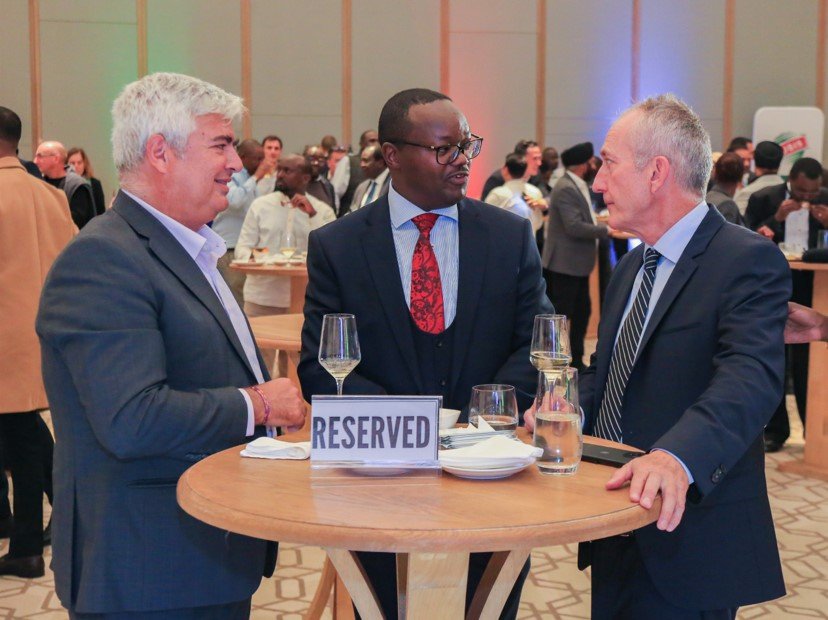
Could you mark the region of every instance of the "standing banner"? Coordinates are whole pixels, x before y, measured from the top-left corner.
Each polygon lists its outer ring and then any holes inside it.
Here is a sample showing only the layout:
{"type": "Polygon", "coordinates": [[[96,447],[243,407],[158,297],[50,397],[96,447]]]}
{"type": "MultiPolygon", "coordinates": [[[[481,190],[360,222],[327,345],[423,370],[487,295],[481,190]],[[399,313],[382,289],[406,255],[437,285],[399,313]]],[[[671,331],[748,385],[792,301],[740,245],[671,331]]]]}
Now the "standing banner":
{"type": "Polygon", "coordinates": [[[788,107],[762,107],[755,112],[753,124],[753,139],[754,145],[761,141],[768,140],[775,142],[782,147],[784,155],[779,171],[780,176],[787,177],[793,163],[803,157],[810,157],[822,161],[824,133],[824,114],[821,109],[814,107],[788,107]]]}

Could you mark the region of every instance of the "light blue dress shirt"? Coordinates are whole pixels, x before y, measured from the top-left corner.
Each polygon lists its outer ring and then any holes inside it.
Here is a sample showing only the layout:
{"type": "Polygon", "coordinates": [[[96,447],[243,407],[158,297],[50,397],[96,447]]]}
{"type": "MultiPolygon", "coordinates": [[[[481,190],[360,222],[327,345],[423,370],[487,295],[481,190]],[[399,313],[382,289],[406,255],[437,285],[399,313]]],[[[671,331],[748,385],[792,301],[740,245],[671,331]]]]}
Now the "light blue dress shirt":
{"type": "MultiPolygon", "coordinates": [[[[263,374],[259,365],[254,341],[243,314],[227,284],[218,272],[216,265],[218,259],[226,253],[226,247],[223,239],[207,226],[202,226],[197,232],[190,229],[156,209],[141,199],[127,191],[122,189],[125,193],[161,223],[179,243],[200,269],[221,303],[229,317],[258,383],[264,383],[263,374]]],[[[239,390],[247,403],[248,419],[246,434],[250,437],[254,432],[255,422],[253,406],[249,396],[244,390],[239,390]]]]}
{"type": "MultiPolygon", "coordinates": [[[[430,233],[429,238],[437,259],[442,285],[444,309],[444,323],[446,328],[450,326],[456,316],[459,266],[458,207],[455,205],[430,211],[439,216],[430,233]]],[[[426,212],[399,194],[391,183],[388,196],[393,239],[406,303],[410,307],[411,270],[414,250],[420,235],[418,228],[411,219],[426,212]]]]}
{"type": "MultiPolygon", "coordinates": [[[[655,278],[645,319],[641,332],[642,337],[654,310],[676,265],[693,236],[709,210],[707,204],[702,201],[664,233],[653,246],[661,255],[658,261],[655,278]]],[[[620,325],[622,325],[632,306],[641,284],[643,277],[643,263],[634,282],[620,325]]],[[[662,449],[675,458],[683,467],[691,485],[695,479],[685,464],[673,453],[662,449]]],[[[616,346],[618,336],[620,328],[616,337],[616,346]]]]}

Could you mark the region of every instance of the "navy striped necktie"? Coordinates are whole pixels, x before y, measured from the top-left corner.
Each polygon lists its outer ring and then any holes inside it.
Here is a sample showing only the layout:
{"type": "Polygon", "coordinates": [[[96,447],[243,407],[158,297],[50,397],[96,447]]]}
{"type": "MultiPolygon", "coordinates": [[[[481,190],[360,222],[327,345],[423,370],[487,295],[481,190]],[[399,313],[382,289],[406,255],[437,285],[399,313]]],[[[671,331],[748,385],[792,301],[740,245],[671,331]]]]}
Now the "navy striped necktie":
{"type": "Polygon", "coordinates": [[[623,440],[621,416],[624,394],[635,360],[636,354],[641,337],[654,282],[658,261],[661,256],[654,248],[648,248],[644,254],[642,281],[632,307],[623,324],[612,355],[606,387],[594,431],[595,436],[618,442],[623,440]]]}

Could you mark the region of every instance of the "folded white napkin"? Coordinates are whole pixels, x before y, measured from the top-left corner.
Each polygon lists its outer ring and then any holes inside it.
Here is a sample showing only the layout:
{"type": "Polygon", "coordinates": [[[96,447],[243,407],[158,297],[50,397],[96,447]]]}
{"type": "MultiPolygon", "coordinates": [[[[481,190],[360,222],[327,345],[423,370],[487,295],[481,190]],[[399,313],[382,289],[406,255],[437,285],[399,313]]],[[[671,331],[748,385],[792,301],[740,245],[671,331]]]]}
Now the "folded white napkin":
{"type": "Polygon", "coordinates": [[[288,442],[268,437],[259,437],[248,444],[241,452],[241,456],[245,457],[269,459],[288,459],[301,460],[309,458],[310,454],[311,446],[310,442],[288,442]]]}
{"type": "Polygon", "coordinates": [[[470,423],[465,427],[460,427],[448,429],[442,429],[440,432],[440,436],[450,436],[467,435],[481,433],[489,433],[496,432],[484,418],[478,416],[478,426],[476,427],[470,423]]]}
{"type": "Polygon", "coordinates": [[[533,461],[543,453],[542,449],[502,436],[495,436],[471,446],[460,448],[440,451],[439,456],[440,463],[448,466],[486,469],[515,466],[533,461]]]}

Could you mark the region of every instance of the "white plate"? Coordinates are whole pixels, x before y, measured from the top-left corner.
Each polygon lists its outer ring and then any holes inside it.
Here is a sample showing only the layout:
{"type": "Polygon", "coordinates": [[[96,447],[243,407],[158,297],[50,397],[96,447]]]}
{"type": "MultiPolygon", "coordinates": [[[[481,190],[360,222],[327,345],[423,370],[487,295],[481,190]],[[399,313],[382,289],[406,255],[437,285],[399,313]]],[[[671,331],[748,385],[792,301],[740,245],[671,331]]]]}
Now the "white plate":
{"type": "Polygon", "coordinates": [[[507,478],[521,471],[534,464],[534,460],[529,462],[508,467],[485,469],[450,466],[443,464],[441,469],[453,475],[461,478],[486,480],[507,478]]]}

